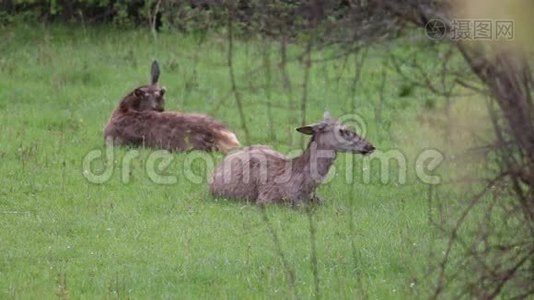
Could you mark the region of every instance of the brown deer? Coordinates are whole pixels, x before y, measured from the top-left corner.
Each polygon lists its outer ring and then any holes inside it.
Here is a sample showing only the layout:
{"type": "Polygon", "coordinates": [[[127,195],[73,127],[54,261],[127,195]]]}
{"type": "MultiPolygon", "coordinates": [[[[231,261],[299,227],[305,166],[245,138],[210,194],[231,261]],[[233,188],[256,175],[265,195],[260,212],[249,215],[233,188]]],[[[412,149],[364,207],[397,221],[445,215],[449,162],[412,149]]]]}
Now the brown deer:
{"type": "Polygon", "coordinates": [[[201,150],[206,151],[228,151],[239,146],[239,142],[235,135],[220,122],[206,115],[164,111],[164,101],[165,88],[159,86],[160,69],[158,63],[154,61],[151,68],[151,77],[150,84],[138,87],[123,98],[113,113],[104,131],[105,140],[116,145],[138,146],[175,151],[201,150]]]}
{"type": "Polygon", "coordinates": [[[325,112],[323,120],[318,123],[298,128],[297,131],[312,137],[305,151],[299,156],[292,159],[266,146],[251,146],[229,155],[215,169],[210,185],[211,194],[218,197],[241,199],[258,203],[289,202],[298,204],[315,201],[314,191],[327,174],[336,157],[336,152],[347,152],[363,154],[368,154],[374,151],[374,146],[358,135],[354,131],[330,117],[329,113],[325,112]]]}

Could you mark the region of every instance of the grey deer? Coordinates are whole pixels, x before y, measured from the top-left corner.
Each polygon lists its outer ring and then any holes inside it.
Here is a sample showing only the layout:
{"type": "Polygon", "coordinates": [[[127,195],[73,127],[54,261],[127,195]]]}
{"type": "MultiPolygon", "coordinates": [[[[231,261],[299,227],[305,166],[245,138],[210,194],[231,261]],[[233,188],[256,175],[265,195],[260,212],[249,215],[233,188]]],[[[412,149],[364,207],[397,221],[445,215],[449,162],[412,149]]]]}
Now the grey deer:
{"type": "Polygon", "coordinates": [[[220,122],[207,115],[164,111],[164,101],[165,88],[159,86],[160,69],[158,63],[154,61],[151,68],[151,77],[150,84],[138,87],[123,98],[113,113],[104,132],[105,141],[118,145],[143,146],[150,148],[163,149],[174,151],[188,151],[192,150],[215,151],[228,151],[239,146],[239,141],[233,132],[228,129],[220,122]]]}
{"type": "Polygon", "coordinates": [[[290,158],[266,146],[260,145],[248,147],[227,156],[215,169],[210,185],[210,193],[217,197],[241,199],[261,204],[270,203],[289,202],[294,205],[318,201],[314,194],[314,190],[324,179],[335,160],[337,152],[346,152],[364,154],[369,154],[374,151],[375,147],[339,121],[332,118],[329,113],[325,112],[323,120],[317,123],[295,129],[305,135],[311,135],[311,139],[305,151],[298,157],[290,158]]]}

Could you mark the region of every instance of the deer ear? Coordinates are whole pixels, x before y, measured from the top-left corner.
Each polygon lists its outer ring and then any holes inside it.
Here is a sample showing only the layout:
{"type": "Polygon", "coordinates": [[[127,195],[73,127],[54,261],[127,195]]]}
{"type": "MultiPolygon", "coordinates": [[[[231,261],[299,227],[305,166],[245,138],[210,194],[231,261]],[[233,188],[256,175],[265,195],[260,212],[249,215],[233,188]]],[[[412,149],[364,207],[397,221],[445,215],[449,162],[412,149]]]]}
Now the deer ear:
{"type": "Polygon", "coordinates": [[[144,91],[140,88],[138,88],[134,90],[134,92],[135,96],[140,97],[144,96],[144,91]]]}
{"type": "Polygon", "coordinates": [[[327,110],[326,110],[323,115],[324,122],[325,121],[330,121],[332,118],[330,112],[327,110]]]}
{"type": "Polygon", "coordinates": [[[158,83],[160,74],[160,70],[159,65],[157,60],[154,60],[151,66],[151,85],[154,85],[158,83]]]}
{"type": "Polygon", "coordinates": [[[324,130],[328,125],[326,122],[321,122],[313,124],[312,124],[301,127],[296,129],[298,131],[304,134],[308,135],[312,135],[317,132],[324,130]]]}
{"type": "Polygon", "coordinates": [[[314,126],[305,126],[295,129],[299,132],[308,135],[313,135],[314,131],[314,126]]]}

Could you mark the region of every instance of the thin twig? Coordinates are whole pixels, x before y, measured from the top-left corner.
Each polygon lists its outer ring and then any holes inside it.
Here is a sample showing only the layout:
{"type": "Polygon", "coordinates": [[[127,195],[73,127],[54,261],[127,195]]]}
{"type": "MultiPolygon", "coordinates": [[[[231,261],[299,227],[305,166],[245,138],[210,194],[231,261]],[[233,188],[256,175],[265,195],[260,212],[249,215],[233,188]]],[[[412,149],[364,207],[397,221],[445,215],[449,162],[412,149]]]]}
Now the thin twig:
{"type": "Polygon", "coordinates": [[[241,122],[241,126],[243,130],[246,144],[250,144],[250,137],[246,122],[246,118],[244,112],[241,98],[240,94],[237,88],[234,71],[233,60],[233,12],[232,8],[227,10],[228,18],[227,26],[228,32],[228,42],[227,61],[229,70],[229,74],[231,83],[231,88],[235,98],[237,107],[241,122]]]}
{"type": "Polygon", "coordinates": [[[313,218],[313,207],[309,206],[306,210],[308,217],[309,222],[310,240],[311,264],[314,281],[315,295],[315,299],[320,299],[320,283],[319,279],[318,266],[316,246],[316,230],[313,218]]]}
{"type": "Polygon", "coordinates": [[[266,81],[264,89],[266,96],[267,115],[269,124],[269,133],[271,141],[276,141],[276,135],[274,126],[274,122],[272,113],[271,96],[272,85],[271,58],[270,59],[271,53],[271,49],[268,42],[263,38],[262,52],[261,50],[263,61],[263,65],[265,73],[265,79],[266,81]]]}
{"type": "Polygon", "coordinates": [[[290,290],[293,294],[294,299],[299,299],[297,291],[295,287],[295,274],[294,270],[290,267],[289,263],[286,258],[282,249],[280,241],[278,235],[274,229],[268,217],[265,206],[263,204],[260,208],[262,215],[263,220],[267,227],[269,232],[271,235],[275,248],[277,254],[280,258],[282,262],[286,274],[288,286],[290,290]]]}
{"type": "Polygon", "coordinates": [[[464,221],[471,211],[472,209],[488,191],[493,185],[496,182],[502,178],[502,175],[492,180],[481,192],[473,196],[469,204],[460,215],[459,219],[455,222],[455,226],[451,232],[445,253],[440,263],[440,272],[438,276],[438,283],[433,296],[433,299],[437,299],[443,290],[444,288],[445,272],[452,248],[456,241],[458,237],[458,233],[462,226],[464,221]]]}
{"type": "MultiPolygon", "coordinates": [[[[280,46],[280,61],[278,65],[279,70],[281,74],[283,87],[286,94],[288,98],[289,106],[289,111],[288,109],[289,117],[289,124],[296,125],[297,120],[295,117],[295,102],[293,98],[293,92],[291,80],[289,74],[287,70],[287,64],[288,60],[287,55],[287,38],[284,34],[281,39],[280,46]]],[[[294,146],[293,139],[293,132],[291,129],[288,136],[288,146],[294,146]]]]}
{"type": "MultiPolygon", "coordinates": [[[[308,90],[309,82],[311,67],[311,56],[312,40],[311,38],[306,47],[306,54],[304,57],[304,76],[302,85],[302,89],[301,108],[300,106],[301,114],[301,126],[306,126],[306,119],[308,95],[308,90]]],[[[304,148],[305,135],[301,135],[301,147],[304,148]]]]}
{"type": "Polygon", "coordinates": [[[162,1],[163,0],[158,0],[155,7],[152,17],[151,24],[151,29],[153,36],[156,41],[157,38],[157,32],[156,27],[157,15],[159,11],[160,5],[162,1]]]}

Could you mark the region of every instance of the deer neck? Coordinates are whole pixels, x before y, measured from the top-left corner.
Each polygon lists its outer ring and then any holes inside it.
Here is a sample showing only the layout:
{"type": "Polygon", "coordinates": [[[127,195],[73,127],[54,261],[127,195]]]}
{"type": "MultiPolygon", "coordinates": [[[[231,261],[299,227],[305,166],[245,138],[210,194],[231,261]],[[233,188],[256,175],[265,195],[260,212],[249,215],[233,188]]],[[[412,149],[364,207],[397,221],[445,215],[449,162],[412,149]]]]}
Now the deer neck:
{"type": "Polygon", "coordinates": [[[294,173],[300,173],[304,176],[296,176],[301,178],[302,182],[301,181],[302,189],[310,193],[323,181],[336,158],[336,151],[334,150],[328,149],[317,140],[314,136],[301,156],[297,157],[293,160],[294,169],[294,173]]]}

